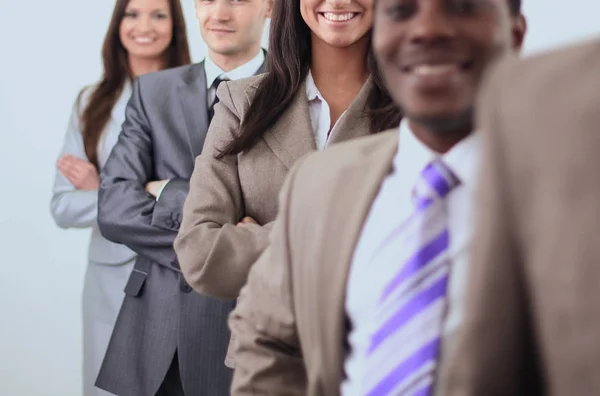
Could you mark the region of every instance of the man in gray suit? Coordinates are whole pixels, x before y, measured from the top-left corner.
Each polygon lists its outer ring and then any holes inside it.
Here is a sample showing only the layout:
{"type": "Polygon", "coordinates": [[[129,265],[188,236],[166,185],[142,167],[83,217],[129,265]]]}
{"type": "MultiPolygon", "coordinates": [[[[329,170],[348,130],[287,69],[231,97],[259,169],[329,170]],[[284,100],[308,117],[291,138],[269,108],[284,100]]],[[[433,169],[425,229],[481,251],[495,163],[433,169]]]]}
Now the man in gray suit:
{"type": "Polygon", "coordinates": [[[208,47],[208,56],[203,62],[143,76],[135,81],[121,134],[102,173],[99,200],[98,225],[104,238],[126,245],[139,255],[125,290],[126,295],[97,381],[96,386],[120,396],[187,395],[225,395],[229,393],[231,370],[224,365],[230,334],[227,328],[227,316],[234,305],[234,301],[220,301],[197,294],[184,281],[172,246],[180,225],[182,207],[188,191],[188,182],[193,170],[195,157],[201,152],[216,98],[216,87],[221,80],[244,78],[263,71],[265,54],[259,47],[265,21],[270,15],[272,0],[249,0],[244,2],[195,0],[196,12],[203,38],[208,47]]]}

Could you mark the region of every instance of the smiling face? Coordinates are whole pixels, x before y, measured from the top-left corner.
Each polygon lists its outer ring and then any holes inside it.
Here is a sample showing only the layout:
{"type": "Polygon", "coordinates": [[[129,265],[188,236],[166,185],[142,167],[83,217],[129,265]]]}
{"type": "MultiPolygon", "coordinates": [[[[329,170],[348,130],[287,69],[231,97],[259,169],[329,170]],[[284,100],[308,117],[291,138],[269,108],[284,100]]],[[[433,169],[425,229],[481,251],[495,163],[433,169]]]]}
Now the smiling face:
{"type": "Polygon", "coordinates": [[[329,45],[337,47],[346,47],[354,44],[366,37],[372,26],[372,0],[300,0],[300,7],[301,16],[310,29],[313,40],[319,40],[329,45]]]}
{"type": "Polygon", "coordinates": [[[208,48],[210,54],[215,54],[232,57],[246,57],[256,54],[259,50],[265,22],[270,16],[272,5],[272,0],[195,0],[196,16],[200,26],[202,36],[208,48]]]}
{"type": "Polygon", "coordinates": [[[409,120],[432,130],[450,130],[458,128],[471,128],[475,98],[484,72],[496,57],[508,51],[520,49],[525,31],[525,23],[522,16],[510,16],[507,0],[377,0],[373,41],[375,55],[390,94],[409,120]]]}
{"type": "Polygon", "coordinates": [[[154,59],[162,57],[164,53],[171,43],[173,24],[168,0],[131,0],[127,5],[124,16],[120,24],[119,35],[121,43],[128,53],[129,57],[134,57],[146,59],[154,59]]]}

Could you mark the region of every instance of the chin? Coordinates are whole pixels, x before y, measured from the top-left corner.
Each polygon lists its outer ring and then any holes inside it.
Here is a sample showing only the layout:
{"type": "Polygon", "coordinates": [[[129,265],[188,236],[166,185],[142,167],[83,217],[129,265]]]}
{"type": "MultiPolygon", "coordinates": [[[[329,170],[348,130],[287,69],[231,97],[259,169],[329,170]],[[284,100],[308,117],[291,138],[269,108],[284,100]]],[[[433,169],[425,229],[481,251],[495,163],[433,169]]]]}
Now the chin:
{"type": "Polygon", "coordinates": [[[167,49],[161,50],[152,50],[146,49],[148,50],[140,51],[135,51],[130,54],[134,56],[141,59],[145,59],[152,60],[157,59],[162,57],[166,50],[167,49]]]}
{"type": "Polygon", "coordinates": [[[451,111],[431,113],[414,113],[407,111],[405,111],[406,118],[421,125],[431,131],[434,132],[444,133],[473,128],[474,118],[474,108],[469,108],[458,111],[451,111]]]}
{"type": "Polygon", "coordinates": [[[234,55],[238,53],[238,48],[232,45],[218,45],[210,48],[214,53],[225,56],[234,55]]]}
{"type": "Polygon", "coordinates": [[[337,48],[345,48],[356,44],[361,41],[360,38],[354,37],[350,37],[346,34],[342,35],[338,34],[331,34],[331,35],[323,37],[322,41],[331,46],[337,48]]]}

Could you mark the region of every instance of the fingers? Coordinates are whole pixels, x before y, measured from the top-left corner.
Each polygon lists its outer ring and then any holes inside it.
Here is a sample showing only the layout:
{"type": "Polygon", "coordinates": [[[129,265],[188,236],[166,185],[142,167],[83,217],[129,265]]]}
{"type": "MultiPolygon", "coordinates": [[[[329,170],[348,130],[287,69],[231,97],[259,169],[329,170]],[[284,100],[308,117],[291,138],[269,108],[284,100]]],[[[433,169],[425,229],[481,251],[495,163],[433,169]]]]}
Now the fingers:
{"type": "Polygon", "coordinates": [[[71,155],[66,155],[57,160],[57,165],[59,168],[67,169],[67,168],[72,170],[77,174],[83,177],[89,173],[97,173],[95,166],[89,162],[73,156],[71,155]]]}
{"type": "Polygon", "coordinates": [[[61,174],[67,178],[71,184],[76,185],[78,184],[81,178],[79,174],[77,173],[76,169],[70,166],[66,165],[59,165],[58,168],[61,174]]]}
{"type": "Polygon", "coordinates": [[[258,222],[251,217],[247,216],[241,220],[242,225],[243,224],[257,224],[258,226],[258,222]]]}
{"type": "Polygon", "coordinates": [[[57,167],[61,174],[63,174],[75,187],[79,189],[87,178],[93,176],[92,173],[96,175],[96,168],[89,162],[68,154],[60,158],[57,162],[57,167]]]}

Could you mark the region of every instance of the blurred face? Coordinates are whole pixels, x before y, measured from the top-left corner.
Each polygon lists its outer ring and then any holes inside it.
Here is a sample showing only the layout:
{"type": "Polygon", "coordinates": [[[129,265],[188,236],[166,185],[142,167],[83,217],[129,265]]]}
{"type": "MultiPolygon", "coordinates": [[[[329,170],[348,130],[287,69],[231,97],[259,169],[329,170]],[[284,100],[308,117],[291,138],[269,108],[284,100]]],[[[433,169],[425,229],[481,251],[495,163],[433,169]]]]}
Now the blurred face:
{"type": "Polygon", "coordinates": [[[335,47],[347,47],[366,37],[373,24],[372,9],[373,0],[300,0],[300,10],[303,19],[311,31],[313,39],[317,39],[335,47]]]}
{"type": "Polygon", "coordinates": [[[199,22],[202,36],[209,50],[220,55],[233,56],[257,51],[260,47],[260,43],[266,19],[270,17],[272,0],[195,0],[196,10],[196,16],[199,22]]]}
{"type": "Polygon", "coordinates": [[[525,31],[525,21],[521,16],[515,17],[510,15],[507,0],[377,0],[373,41],[374,51],[382,74],[389,92],[397,104],[401,106],[407,118],[433,130],[447,130],[465,127],[471,128],[475,97],[484,72],[494,58],[509,51],[520,50],[525,31]]]}
{"type": "Polygon", "coordinates": [[[120,25],[120,41],[128,52],[129,56],[147,59],[155,59],[161,57],[169,46],[172,39],[172,18],[168,0],[131,0],[127,6],[125,13],[120,25]]]}

